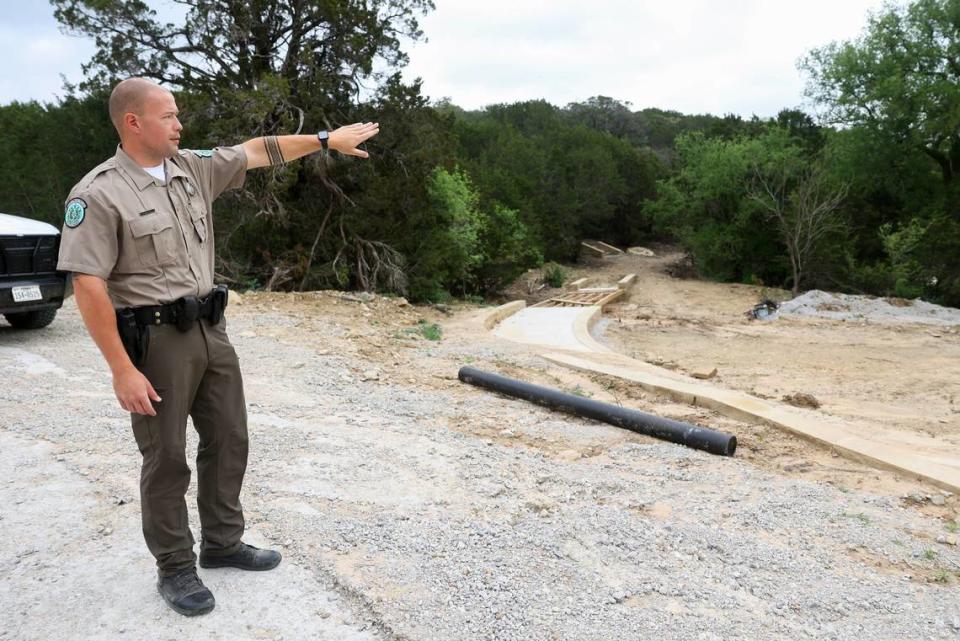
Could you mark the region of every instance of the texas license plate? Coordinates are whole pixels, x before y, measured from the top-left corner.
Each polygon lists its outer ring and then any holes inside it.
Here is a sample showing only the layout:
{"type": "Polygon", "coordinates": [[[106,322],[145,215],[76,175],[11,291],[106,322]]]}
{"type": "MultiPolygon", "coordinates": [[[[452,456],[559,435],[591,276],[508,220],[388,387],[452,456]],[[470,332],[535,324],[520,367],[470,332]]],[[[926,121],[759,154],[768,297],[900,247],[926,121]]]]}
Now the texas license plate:
{"type": "Polygon", "coordinates": [[[41,300],[42,298],[40,287],[36,285],[11,288],[14,302],[25,302],[41,300]]]}

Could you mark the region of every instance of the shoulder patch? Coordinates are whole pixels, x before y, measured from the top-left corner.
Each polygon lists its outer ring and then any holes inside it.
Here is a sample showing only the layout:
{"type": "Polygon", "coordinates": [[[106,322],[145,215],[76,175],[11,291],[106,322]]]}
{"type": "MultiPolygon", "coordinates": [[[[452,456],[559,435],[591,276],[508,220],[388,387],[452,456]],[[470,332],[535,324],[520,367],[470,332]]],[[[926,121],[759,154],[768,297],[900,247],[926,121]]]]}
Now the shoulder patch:
{"type": "Polygon", "coordinates": [[[197,156],[203,158],[209,158],[213,156],[213,150],[190,150],[197,156]]]}
{"type": "Polygon", "coordinates": [[[80,225],[84,220],[87,203],[81,198],[73,198],[66,205],[64,221],[66,226],[70,228],[74,228],[80,225]]]}

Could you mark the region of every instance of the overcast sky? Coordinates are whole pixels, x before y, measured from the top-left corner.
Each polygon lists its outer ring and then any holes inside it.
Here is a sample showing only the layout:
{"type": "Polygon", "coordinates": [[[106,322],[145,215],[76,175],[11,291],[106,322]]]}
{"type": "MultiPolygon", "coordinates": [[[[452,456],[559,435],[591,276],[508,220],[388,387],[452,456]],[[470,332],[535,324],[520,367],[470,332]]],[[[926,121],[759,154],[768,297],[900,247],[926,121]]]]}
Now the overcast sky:
{"type": "MultiPolygon", "coordinates": [[[[600,94],[631,102],[634,108],[659,107],[685,112],[771,116],[784,107],[803,106],[803,77],[796,68],[797,59],[811,49],[834,40],[854,38],[865,24],[868,10],[881,8],[883,0],[807,0],[803,3],[778,0],[555,0],[435,0],[437,9],[421,21],[427,40],[407,49],[411,60],[404,77],[423,77],[425,93],[433,98],[450,97],[455,104],[471,109],[494,103],[543,98],[559,106],[600,94]]],[[[0,0],[0,105],[16,100],[52,101],[62,90],[61,74],[74,83],[82,77],[80,65],[93,53],[91,42],[62,35],[46,0],[0,0]]],[[[151,6],[164,7],[165,1],[146,0],[151,6]]]]}

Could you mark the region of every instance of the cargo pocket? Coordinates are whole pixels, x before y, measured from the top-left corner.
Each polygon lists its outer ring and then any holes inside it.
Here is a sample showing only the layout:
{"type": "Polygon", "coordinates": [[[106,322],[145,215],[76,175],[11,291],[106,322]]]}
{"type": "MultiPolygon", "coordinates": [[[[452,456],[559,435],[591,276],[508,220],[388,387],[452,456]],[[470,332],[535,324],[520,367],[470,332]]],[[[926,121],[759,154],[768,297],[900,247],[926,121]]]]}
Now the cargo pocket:
{"type": "Polygon", "coordinates": [[[145,266],[165,265],[173,262],[176,256],[176,239],[172,221],[168,215],[154,214],[129,221],[129,228],[133,239],[140,263],[145,266]]]}

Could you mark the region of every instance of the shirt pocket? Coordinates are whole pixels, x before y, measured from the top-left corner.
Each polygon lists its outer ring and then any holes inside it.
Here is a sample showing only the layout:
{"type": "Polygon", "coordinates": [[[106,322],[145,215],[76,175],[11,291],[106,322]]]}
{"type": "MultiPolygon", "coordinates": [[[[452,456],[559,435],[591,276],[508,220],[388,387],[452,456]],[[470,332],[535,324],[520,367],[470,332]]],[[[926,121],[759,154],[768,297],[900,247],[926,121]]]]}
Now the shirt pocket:
{"type": "Polygon", "coordinates": [[[191,203],[190,213],[193,226],[201,245],[205,244],[207,237],[207,217],[205,208],[199,205],[191,203]]]}
{"type": "Polygon", "coordinates": [[[146,267],[168,265],[176,259],[176,237],[173,222],[169,216],[156,214],[130,220],[128,223],[140,264],[146,267]]]}

